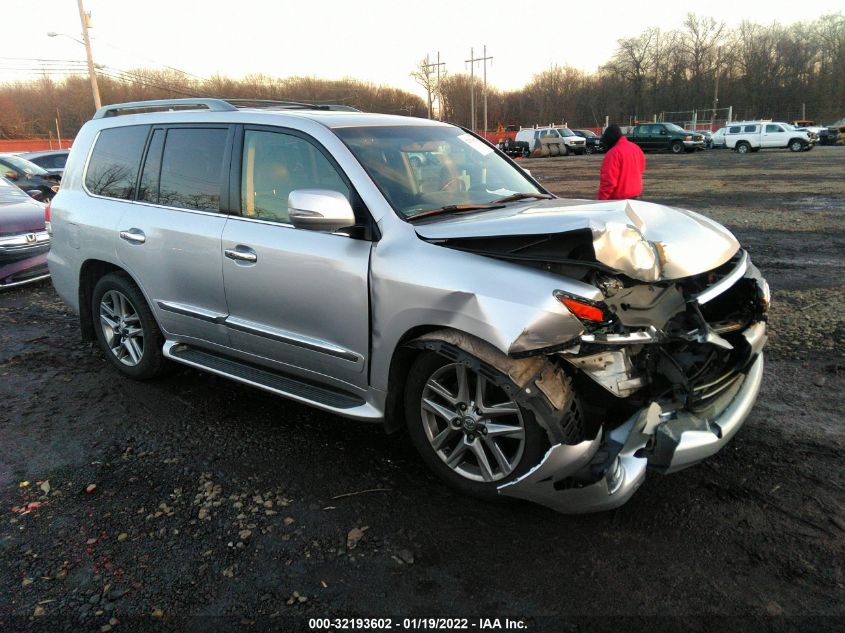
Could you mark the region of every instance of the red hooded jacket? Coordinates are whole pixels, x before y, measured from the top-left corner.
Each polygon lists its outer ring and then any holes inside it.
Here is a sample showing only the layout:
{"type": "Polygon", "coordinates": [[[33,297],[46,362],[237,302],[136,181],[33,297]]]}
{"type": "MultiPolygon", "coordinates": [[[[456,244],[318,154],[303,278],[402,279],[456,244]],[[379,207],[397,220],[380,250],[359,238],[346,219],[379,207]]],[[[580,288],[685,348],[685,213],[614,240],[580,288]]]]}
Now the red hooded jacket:
{"type": "Polygon", "coordinates": [[[601,166],[600,184],[597,196],[598,200],[616,200],[627,199],[639,196],[642,192],[642,177],[645,167],[645,157],[641,149],[635,144],[629,141],[623,135],[612,148],[606,153],[601,166]]]}

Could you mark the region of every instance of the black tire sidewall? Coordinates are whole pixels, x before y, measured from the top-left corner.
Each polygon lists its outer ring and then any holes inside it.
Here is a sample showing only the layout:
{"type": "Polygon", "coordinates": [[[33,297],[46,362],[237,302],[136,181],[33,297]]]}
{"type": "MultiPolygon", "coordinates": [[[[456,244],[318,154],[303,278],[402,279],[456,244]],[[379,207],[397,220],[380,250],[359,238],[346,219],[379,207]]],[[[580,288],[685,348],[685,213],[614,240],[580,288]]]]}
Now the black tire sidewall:
{"type": "MultiPolygon", "coordinates": [[[[509,476],[498,481],[488,483],[472,481],[463,477],[451,469],[438,457],[425,434],[420,409],[420,403],[424,386],[430,377],[436,370],[452,361],[432,351],[425,351],[420,354],[414,362],[408,374],[405,388],[404,409],[406,422],[412,442],[426,465],[441,479],[452,487],[465,494],[488,500],[500,500],[505,499],[497,492],[498,487],[522,476],[541,461],[550,445],[547,433],[537,424],[532,413],[521,407],[521,413],[525,428],[525,437],[526,441],[520,462],[509,476]]],[[[509,380],[503,376],[502,380],[509,380]]]]}
{"type": "Polygon", "coordinates": [[[95,286],[92,295],[91,313],[94,328],[98,342],[106,358],[114,368],[127,377],[138,380],[147,380],[160,374],[165,364],[162,351],[164,338],[140,289],[128,276],[118,273],[111,273],[102,277],[95,286]],[[127,297],[138,315],[144,338],[144,349],[141,362],[134,366],[127,366],[120,362],[108,346],[99,320],[101,300],[104,294],[111,290],[115,290],[127,297]]]}

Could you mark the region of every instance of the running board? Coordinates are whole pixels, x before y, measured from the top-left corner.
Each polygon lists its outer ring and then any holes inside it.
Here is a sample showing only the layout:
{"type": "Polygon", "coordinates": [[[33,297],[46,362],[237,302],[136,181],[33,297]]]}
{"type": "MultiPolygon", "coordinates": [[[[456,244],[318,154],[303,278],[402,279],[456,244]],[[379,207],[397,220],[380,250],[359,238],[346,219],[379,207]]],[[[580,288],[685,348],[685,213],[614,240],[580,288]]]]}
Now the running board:
{"type": "Polygon", "coordinates": [[[381,419],[382,414],[360,396],[327,386],[313,383],[291,375],[278,372],[217,353],[168,340],[163,347],[164,356],[174,361],[282,396],[326,410],[350,417],[376,420],[381,419]]]}

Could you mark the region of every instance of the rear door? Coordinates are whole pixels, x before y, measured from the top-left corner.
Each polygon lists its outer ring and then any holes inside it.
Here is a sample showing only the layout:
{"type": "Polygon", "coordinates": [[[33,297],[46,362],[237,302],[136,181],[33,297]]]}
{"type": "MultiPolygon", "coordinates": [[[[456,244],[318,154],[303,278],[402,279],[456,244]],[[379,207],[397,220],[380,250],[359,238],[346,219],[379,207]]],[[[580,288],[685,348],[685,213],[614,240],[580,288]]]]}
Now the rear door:
{"type": "Polygon", "coordinates": [[[223,322],[227,314],[222,271],[221,237],[228,217],[220,211],[220,203],[228,183],[229,155],[233,131],[226,125],[154,127],[150,133],[138,187],[137,202],[126,206],[121,219],[117,251],[119,259],[143,290],[161,326],[170,338],[192,342],[228,345],[228,334],[223,322]]]}
{"type": "Polygon", "coordinates": [[[257,363],[328,382],[341,381],[361,388],[367,385],[366,367],[369,348],[369,262],[371,241],[344,233],[328,233],[295,228],[289,221],[288,195],[296,189],[327,189],[344,193],[359,213],[362,207],[350,183],[328,153],[315,140],[300,132],[289,129],[245,126],[236,146],[235,161],[240,157],[240,169],[232,169],[232,188],[239,187],[240,216],[231,216],[223,234],[223,270],[229,315],[226,321],[234,348],[253,354],[257,363]]]}

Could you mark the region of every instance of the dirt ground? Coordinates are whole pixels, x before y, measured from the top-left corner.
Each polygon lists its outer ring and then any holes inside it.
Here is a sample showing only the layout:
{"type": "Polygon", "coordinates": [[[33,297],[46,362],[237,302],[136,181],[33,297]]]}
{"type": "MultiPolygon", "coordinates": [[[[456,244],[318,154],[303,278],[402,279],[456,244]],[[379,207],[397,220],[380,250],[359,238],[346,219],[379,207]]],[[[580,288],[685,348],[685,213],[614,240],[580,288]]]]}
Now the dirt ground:
{"type": "MultiPolygon", "coordinates": [[[[721,454],[700,466],[666,477],[651,475],[629,503],[613,513],[566,517],[527,503],[490,504],[457,495],[427,472],[405,436],[386,437],[379,426],[354,423],[203,373],[183,368],[166,380],[137,384],[112,372],[99,351],[79,340],[77,323],[47,283],[0,294],[0,631],[308,631],[311,618],[392,618],[393,628],[434,628],[447,623],[403,622],[404,618],[460,617],[471,631],[519,620],[529,631],[845,630],[845,406],[845,147],[796,154],[780,151],[741,156],[725,150],[688,155],[649,154],[644,199],[698,210],[726,224],[747,248],[773,287],[771,338],[762,395],[744,428],[721,454]]],[[[554,192],[571,197],[594,197],[601,156],[527,160],[524,165],[554,192]]],[[[353,622],[346,630],[363,630],[377,623],[353,622]]]]}

